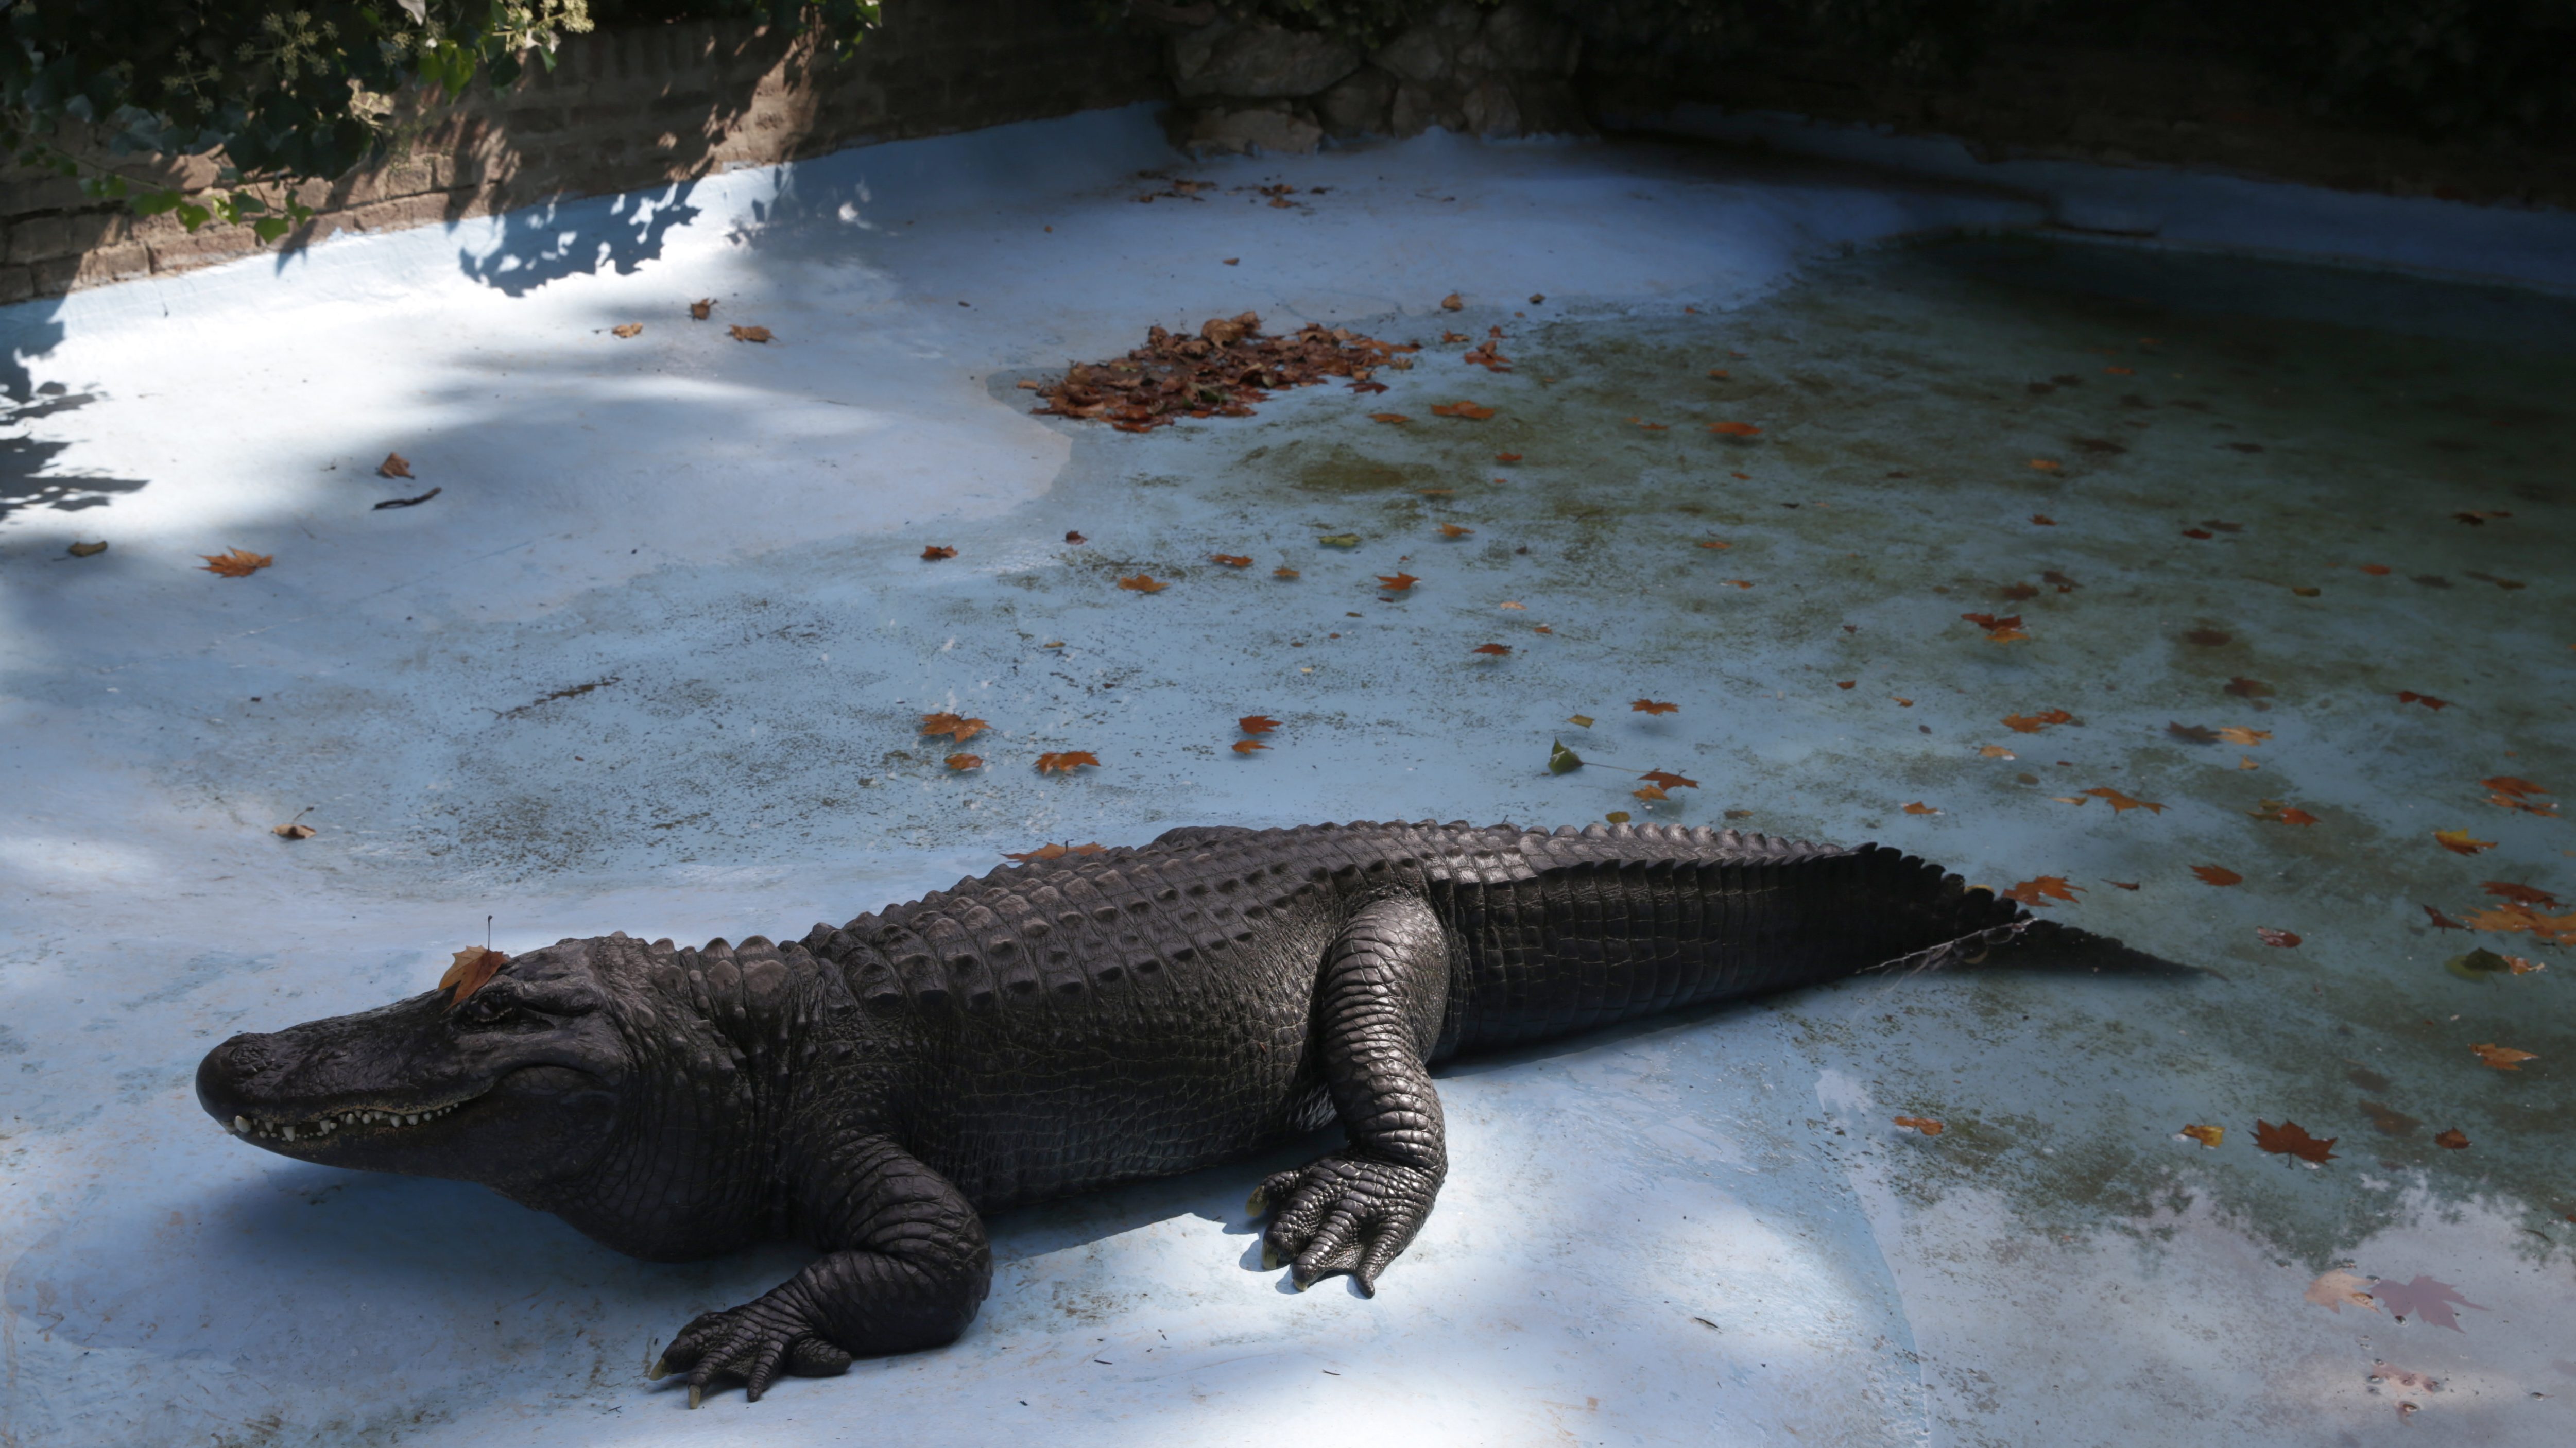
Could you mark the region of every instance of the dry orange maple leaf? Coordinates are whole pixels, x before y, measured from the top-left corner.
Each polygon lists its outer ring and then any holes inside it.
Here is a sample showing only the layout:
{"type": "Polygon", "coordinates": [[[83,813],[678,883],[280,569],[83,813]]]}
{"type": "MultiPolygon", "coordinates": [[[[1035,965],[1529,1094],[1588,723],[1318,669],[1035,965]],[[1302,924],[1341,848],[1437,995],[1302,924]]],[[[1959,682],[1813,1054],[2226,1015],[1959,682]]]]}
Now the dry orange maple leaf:
{"type": "Polygon", "coordinates": [[[1478,405],[1471,401],[1461,401],[1451,404],[1434,404],[1430,410],[1434,415],[1481,421],[1492,418],[1495,414],[1495,409],[1478,405]]]}
{"type": "Polygon", "coordinates": [[[1634,797],[1648,801],[1661,801],[1669,798],[1668,792],[1659,785],[1649,784],[1632,791],[1634,797]]]}
{"type": "Polygon", "coordinates": [[[953,547],[930,545],[924,548],[920,556],[925,561],[938,561],[956,557],[958,550],[953,547]]]}
{"type": "Polygon", "coordinates": [[[2217,1125],[2193,1124],[2181,1128],[2180,1134],[2198,1142],[2206,1148],[2220,1147],[2224,1139],[2225,1127],[2217,1125]]]}
{"type": "Polygon", "coordinates": [[[414,476],[409,463],[403,456],[396,452],[388,454],[377,470],[380,476],[409,479],[414,476]]]}
{"type": "Polygon", "coordinates": [[[1254,752],[1268,749],[1270,746],[1258,740],[1247,739],[1233,742],[1231,749],[1239,755],[1249,755],[1254,752]]]}
{"type": "Polygon", "coordinates": [[[2161,803],[2151,802],[2135,799],[2116,789],[2107,787],[2095,787],[2082,791],[2083,795],[2105,799],[2110,804],[2116,814],[2135,808],[2143,808],[2159,815],[2165,807],[2161,803]]]}
{"type": "Polygon", "coordinates": [[[1901,812],[1910,815],[1936,815],[1940,813],[1938,809],[1918,801],[1904,805],[1901,812]]]}
{"type": "Polygon", "coordinates": [[[1731,543],[1724,540],[1709,539],[1696,542],[1695,546],[1702,549],[1711,550],[1723,550],[1731,548],[1731,543]]]}
{"type": "Polygon", "coordinates": [[[1455,524],[1441,524],[1438,530],[1443,538],[1455,539],[1470,536],[1475,530],[1455,524]]]}
{"type": "Polygon", "coordinates": [[[468,947],[453,953],[452,963],[435,988],[441,991],[454,990],[449,1005],[460,1004],[485,985],[496,971],[510,962],[511,956],[485,947],[468,947]]]}
{"type": "Polygon", "coordinates": [[[2379,1310],[2377,1302],[2366,1289],[2370,1281],[2346,1269],[2336,1269],[2321,1275],[2312,1282],[2303,1294],[2305,1300],[2338,1313],[2347,1305],[2371,1311],[2379,1310]]]}
{"type": "Polygon", "coordinates": [[[1094,754],[1086,751],[1041,753],[1036,762],[1036,769],[1040,772],[1068,773],[1079,767],[1097,767],[1101,763],[1094,754]]]}
{"type": "Polygon", "coordinates": [[[736,324],[730,327],[730,334],[735,340],[754,343],[767,343],[773,339],[772,333],[764,326],[736,324]]]}
{"type": "Polygon", "coordinates": [[[2466,829],[2436,830],[2433,837],[2445,849],[2461,855],[2472,855],[2495,846],[2496,842],[2475,840],[2466,829]]]}
{"type": "Polygon", "coordinates": [[[253,553],[237,546],[223,555],[199,555],[207,560],[202,571],[209,571],[225,577],[244,577],[273,564],[273,555],[253,553]]]}
{"type": "Polygon", "coordinates": [[[1245,733],[1258,734],[1270,732],[1279,727],[1279,721],[1264,715],[1244,716],[1238,720],[1238,728],[1245,733]]]}
{"type": "Polygon", "coordinates": [[[2550,791],[2520,777],[2508,776],[2498,776],[2480,780],[2482,785],[2498,793],[2508,795],[2518,800],[2532,794],[2548,795],[2550,791]]]}
{"type": "Polygon", "coordinates": [[[1502,464],[1512,464],[1523,460],[1524,455],[1516,452],[1498,452],[1495,456],[1495,462],[1502,464]]]}
{"type": "Polygon", "coordinates": [[[1240,569],[1250,567],[1254,559],[1247,556],[1220,554],[1209,555],[1211,561],[1227,567],[1240,569]]]}
{"type": "Polygon", "coordinates": [[[1927,1137],[1938,1137],[1945,1129],[1944,1123],[1933,1119],[1908,1116],[1893,1117],[1893,1123],[1901,1127],[1915,1130],[1927,1137]]]}
{"type": "Polygon", "coordinates": [[[1072,856],[1096,855],[1104,852],[1104,846],[1094,842],[1078,845],[1051,842],[1031,851],[1020,853],[1005,852],[1004,857],[1018,862],[1047,861],[1072,856]]]}
{"type": "Polygon", "coordinates": [[[1414,584],[1420,581],[1417,577],[1405,572],[1391,576],[1376,575],[1379,585],[1389,592],[1401,592],[1409,590],[1414,584]]]}
{"type": "Polygon", "coordinates": [[[2469,1047],[2484,1064],[2494,1069],[2508,1071],[2518,1071],[2520,1062],[2538,1058],[2535,1053],[2489,1043],[2478,1043],[2469,1047]]]}
{"type": "Polygon", "coordinates": [[[2257,1144],[2264,1152],[2289,1155],[2314,1163],[2321,1163],[2333,1159],[2330,1149],[2339,1138],[2316,1139],[2295,1122],[2286,1121],[2279,1126],[2257,1119],[2257,1144]]]}
{"type": "Polygon", "coordinates": [[[2047,726],[2072,722],[2074,717],[2070,712],[2060,709],[2050,709],[2031,715],[2007,715],[2000,721],[2007,727],[2020,733],[2039,733],[2047,726]]]}
{"type": "Polygon", "coordinates": [[[2236,726],[2224,726],[2215,731],[2220,740],[2243,746],[2254,746],[2269,740],[2272,736],[2270,731],[2262,731],[2236,726]]]}
{"type": "Polygon", "coordinates": [[[2243,877],[2236,872],[2216,865],[2198,865],[2192,867],[2192,873],[2209,885],[2221,887],[2232,886],[2242,883],[2243,877]]]}
{"type": "Polygon", "coordinates": [[[944,766],[952,771],[962,772],[979,768],[983,763],[982,757],[971,753],[956,753],[945,757],[944,766]]]}
{"type": "Polygon", "coordinates": [[[1301,577],[1301,571],[1284,565],[1273,569],[1273,577],[1285,580],[1292,580],[1301,577]]]}
{"type": "Polygon", "coordinates": [[[2435,1144],[2443,1148],[2456,1150],[2468,1148],[2472,1143],[2460,1129],[2452,1128],[2438,1133],[2434,1138],[2435,1144]]]}
{"type": "Polygon", "coordinates": [[[1658,715],[1677,712],[1678,704],[1648,699],[1639,699],[1632,702],[1632,712],[1642,712],[1651,715],[1658,715]]]}
{"type": "Polygon", "coordinates": [[[688,308],[689,315],[696,320],[707,320],[715,303],[714,299],[701,299],[690,304],[688,308]]]}
{"type": "Polygon", "coordinates": [[[1444,297],[1438,305],[1444,310],[1455,311],[1463,309],[1464,304],[1461,295],[1454,292],[1444,297]]]}
{"type": "Polygon", "coordinates": [[[954,742],[962,744],[989,727],[988,720],[964,717],[952,712],[926,713],[922,719],[918,732],[926,736],[948,735],[954,742]]]}
{"type": "Polygon", "coordinates": [[[2030,637],[2021,627],[2022,619],[2019,615],[1997,616],[1986,613],[1965,613],[1959,616],[1985,630],[1988,641],[2004,642],[2026,640],[2030,637]]]}
{"type": "MultiPolygon", "coordinates": [[[[1999,745],[1987,745],[1980,748],[1979,753],[1981,757],[1992,758],[2014,759],[2018,757],[2014,751],[1999,745]]],[[[1838,688],[1852,688],[1856,682],[1851,683],[1838,684],[1838,688]]]]}
{"type": "Polygon", "coordinates": [[[1658,769],[1638,776],[1664,789],[1679,788],[1699,788],[1698,782],[1675,773],[1658,769]]]}
{"type": "Polygon", "coordinates": [[[1507,655],[1512,652],[1511,647],[1495,643],[1488,643],[1475,647],[1472,652],[1477,654],[1498,657],[1507,655]]]}
{"type": "Polygon", "coordinates": [[[2011,899],[2032,908],[2047,908],[2051,899],[2076,903],[2076,896],[2084,891],[2085,887],[2070,886],[2064,877],[2043,876],[2016,884],[2010,888],[1999,892],[2003,898],[2011,899]]]}
{"type": "Polygon", "coordinates": [[[1116,585],[1119,589],[1149,594],[1164,590],[1170,586],[1167,582],[1155,580],[1148,575],[1139,575],[1119,579],[1116,585]]]}
{"type": "Polygon", "coordinates": [[[1708,425],[1707,430],[1715,434],[1732,437],[1748,437],[1757,435],[1762,431],[1758,426],[1738,421],[1728,421],[1708,425]]]}

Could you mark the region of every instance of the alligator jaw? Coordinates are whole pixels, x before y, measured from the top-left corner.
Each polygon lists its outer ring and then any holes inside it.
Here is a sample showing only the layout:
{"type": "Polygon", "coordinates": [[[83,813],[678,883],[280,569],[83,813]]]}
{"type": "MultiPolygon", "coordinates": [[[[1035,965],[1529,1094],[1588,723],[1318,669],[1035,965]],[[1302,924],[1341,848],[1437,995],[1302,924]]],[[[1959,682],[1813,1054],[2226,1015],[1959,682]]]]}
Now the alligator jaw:
{"type": "Polygon", "coordinates": [[[232,1134],[261,1145],[323,1142],[343,1132],[356,1132],[380,1138],[438,1121],[479,1099],[479,1094],[428,1108],[403,1111],[365,1107],[355,1107],[291,1121],[234,1115],[226,1127],[232,1134]]]}

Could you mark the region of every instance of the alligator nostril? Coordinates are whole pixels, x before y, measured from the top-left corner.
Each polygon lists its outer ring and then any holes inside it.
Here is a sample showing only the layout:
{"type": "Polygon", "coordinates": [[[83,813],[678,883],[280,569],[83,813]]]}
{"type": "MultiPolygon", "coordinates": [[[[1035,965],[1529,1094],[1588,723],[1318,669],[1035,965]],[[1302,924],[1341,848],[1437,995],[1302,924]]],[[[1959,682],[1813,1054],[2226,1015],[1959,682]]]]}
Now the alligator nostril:
{"type": "Polygon", "coordinates": [[[217,1048],[215,1055],[219,1064],[237,1079],[246,1079],[270,1068],[272,1062],[261,1038],[237,1037],[217,1048]]]}

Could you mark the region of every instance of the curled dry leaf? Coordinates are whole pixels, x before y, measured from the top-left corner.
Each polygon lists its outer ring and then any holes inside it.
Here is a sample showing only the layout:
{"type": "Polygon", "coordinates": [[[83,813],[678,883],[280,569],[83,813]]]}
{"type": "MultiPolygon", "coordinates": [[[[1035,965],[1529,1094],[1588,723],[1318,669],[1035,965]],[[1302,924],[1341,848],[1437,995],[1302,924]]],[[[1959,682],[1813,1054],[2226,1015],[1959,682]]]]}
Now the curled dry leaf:
{"type": "Polygon", "coordinates": [[[643,329],[643,324],[630,322],[613,326],[610,330],[613,336],[623,339],[630,339],[640,334],[643,329]]]}
{"type": "Polygon", "coordinates": [[[461,1004],[487,983],[494,973],[510,962],[511,957],[494,949],[470,946],[453,953],[451,966],[443,975],[435,989],[453,992],[449,1005],[461,1004]]]}
{"type": "Polygon", "coordinates": [[[377,469],[378,475],[390,478],[410,479],[414,476],[407,460],[397,452],[390,453],[377,469]]]}
{"type": "Polygon", "coordinates": [[[1244,716],[1238,720],[1238,728],[1243,732],[1251,734],[1260,734],[1270,732],[1279,727],[1279,721],[1264,715],[1244,716]]]}
{"type": "Polygon", "coordinates": [[[1577,715],[1568,716],[1567,722],[1574,724],[1579,727],[1588,728],[1592,727],[1595,722],[1593,716],[1577,715]]]}
{"type": "Polygon", "coordinates": [[[701,321],[709,319],[712,309],[716,304],[713,298],[698,300],[688,305],[688,312],[692,319],[701,321]]]}
{"type": "Polygon", "coordinates": [[[1494,657],[1506,656],[1512,652],[1511,647],[1495,643],[1488,643],[1475,647],[1471,652],[1476,654],[1494,657]]]}
{"type": "Polygon", "coordinates": [[[2219,1125],[2193,1124],[2182,1127],[2180,1134],[2201,1144],[2206,1148],[2218,1148],[2224,1141],[2225,1128],[2219,1125]]]}
{"type": "Polygon", "coordinates": [[[2085,887],[2072,887],[2064,877],[2042,876],[2017,884],[1999,893],[2005,898],[2014,900],[2028,907],[2047,908],[2052,900],[2076,903],[2076,896],[2084,891],[2085,887]]]}
{"type": "Polygon", "coordinates": [[[1901,812],[1910,815],[1936,815],[1940,813],[1938,809],[1918,801],[1904,805],[1901,812]]]}
{"type": "Polygon", "coordinates": [[[1246,739],[1233,742],[1231,748],[1236,754],[1248,756],[1254,752],[1269,749],[1269,745],[1257,740],[1246,739]]]}
{"type": "Polygon", "coordinates": [[[1065,543],[1078,546],[1087,543],[1087,537],[1077,530],[1070,530],[1065,533],[1063,540],[1065,543]]]}
{"type": "Polygon", "coordinates": [[[2224,726],[2216,731],[2218,739],[2242,746],[2256,746],[2272,738],[2271,731],[2261,731],[2238,726],[2224,726]]]}
{"type": "Polygon", "coordinates": [[[1078,767],[1098,767],[1100,762],[1094,754],[1086,751],[1042,753],[1035,762],[1038,772],[1069,773],[1078,767]]]}
{"type": "Polygon", "coordinates": [[[2159,815],[2165,807],[2161,803],[2138,800],[2116,789],[2107,787],[2095,787],[2082,791],[2083,795],[2105,799],[2112,807],[2115,814],[2136,808],[2143,808],[2159,815]]]}
{"type": "Polygon", "coordinates": [[[1632,702],[1632,711],[1646,713],[1650,715],[1658,715],[1677,712],[1678,704],[1648,699],[1639,699],[1632,702]]]}
{"type": "Polygon", "coordinates": [[[1169,587],[1168,582],[1158,581],[1148,575],[1141,574],[1119,579],[1116,585],[1119,589],[1149,594],[1161,591],[1169,587]]]}
{"type": "Polygon", "coordinates": [[[1388,592],[1393,593],[1406,591],[1421,580],[1417,577],[1404,572],[1391,576],[1375,575],[1378,584],[1388,592]]]}
{"type": "Polygon", "coordinates": [[[1479,405],[1471,401],[1460,401],[1452,404],[1436,404],[1430,409],[1434,415],[1481,421],[1495,417],[1495,409],[1479,405]]]}
{"type": "Polygon", "coordinates": [[[1075,845],[1051,842],[1031,851],[1020,853],[1005,853],[1004,858],[1023,863],[1049,861],[1070,856],[1089,856],[1104,853],[1105,847],[1096,842],[1075,845]]]}
{"type": "Polygon", "coordinates": [[[1439,304],[1442,310],[1457,311],[1463,309],[1464,303],[1460,294],[1453,292],[1442,299],[1439,304]]]}
{"type": "Polygon", "coordinates": [[[959,551],[953,547],[931,545],[924,548],[920,556],[925,561],[938,561],[955,557],[959,551]]]}
{"type": "Polygon", "coordinates": [[[2538,1058],[2535,1053],[2490,1043],[2478,1043],[2470,1047],[2482,1063],[2494,1069],[2506,1071],[2518,1071],[2520,1062],[2538,1058]]]}
{"type": "MultiPolygon", "coordinates": [[[[2018,757],[2015,752],[2005,747],[1994,745],[1980,747],[1979,753],[1981,757],[1988,758],[2014,759],[2018,757]]],[[[1853,684],[1839,684],[1839,688],[1851,688],[1853,684]]]]}
{"type": "Polygon", "coordinates": [[[2449,706],[2451,701],[2410,690],[2398,691],[2397,698],[2402,703],[2419,703],[2431,710],[2438,711],[2449,706]]]}
{"type": "Polygon", "coordinates": [[[2302,942],[2302,937],[2296,933],[2267,927],[2256,927],[2256,933],[2264,945],[2281,948],[2297,948],[2302,942]]]}
{"type": "Polygon", "coordinates": [[[737,341],[752,343],[767,343],[773,340],[773,335],[769,329],[764,326],[736,324],[729,328],[730,335],[737,341]]]}
{"type": "Polygon", "coordinates": [[[95,556],[106,551],[109,545],[104,541],[79,541],[69,545],[67,551],[71,557],[88,557],[95,556]]]}
{"type": "Polygon", "coordinates": [[[1241,569],[1250,567],[1254,560],[1248,556],[1220,554],[1209,554],[1210,561],[1227,567],[1241,569]]]}
{"type": "Polygon", "coordinates": [[[2056,471],[2062,469],[2062,464],[2057,460],[2042,458],[2033,458],[2028,460],[2028,466],[2034,470],[2047,471],[2056,471]]]}
{"type": "Polygon", "coordinates": [[[273,555],[255,553],[236,547],[221,555],[199,555],[207,560],[202,571],[209,571],[225,577],[245,577],[273,564],[273,555]]]}
{"type": "Polygon", "coordinates": [[[2495,846],[2496,842],[2475,840],[2466,829],[2436,830],[2433,837],[2446,850],[2463,855],[2473,855],[2495,846]]]}
{"type": "Polygon", "coordinates": [[[1900,1127],[1915,1130],[1927,1137],[1938,1137],[1945,1129],[1944,1123],[1933,1119],[1909,1116],[1893,1117],[1893,1122],[1900,1127]]]}
{"type": "Polygon", "coordinates": [[[2367,1289],[2371,1285],[2369,1280],[2347,1269],[2339,1268],[2318,1276],[2303,1293],[2305,1300],[2339,1314],[2346,1305],[2368,1311],[2379,1311],[2379,1304],[2367,1289]]]}
{"type": "Polygon", "coordinates": [[[2046,514],[2032,514],[2029,522],[2039,526],[2057,526],[2056,520],[2046,514]]]}
{"type": "Polygon", "coordinates": [[[2279,1126],[2257,1119],[2257,1146],[2267,1153],[2290,1155],[2315,1164],[2334,1159],[2330,1149],[2338,1138],[2316,1139],[2295,1122],[2286,1121],[2279,1126]]]}
{"type": "Polygon", "coordinates": [[[2233,886],[2242,883],[2243,877],[2236,872],[2216,865],[2198,865],[2192,867],[2192,873],[2206,883],[2218,887],[2233,886]]]}
{"type": "Polygon", "coordinates": [[[1407,415],[1390,412],[1378,412],[1369,415],[1372,420],[1389,424],[1405,424],[1413,420],[1407,415]]]}
{"type": "Polygon", "coordinates": [[[2468,1148],[2472,1143],[2460,1129],[2452,1128],[2440,1132],[2433,1138],[2436,1145],[2448,1149],[2459,1150],[2468,1148]]]}
{"type": "Polygon", "coordinates": [[[963,717],[952,711],[924,714],[918,732],[926,736],[949,736],[954,742],[962,744],[989,727],[988,721],[978,718],[963,717]]]}
{"type": "Polygon", "coordinates": [[[1965,613],[1959,616],[1984,630],[1988,641],[2003,642],[2026,640],[2030,637],[2021,627],[2022,621],[2019,615],[1997,616],[1986,613],[1965,613]]]}
{"type": "Polygon", "coordinates": [[[317,832],[314,827],[303,824],[300,820],[274,826],[271,832],[283,838],[293,842],[313,837],[317,832]]]}
{"type": "Polygon", "coordinates": [[[1362,540],[1360,535],[1353,533],[1338,534],[1318,536],[1317,542],[1321,545],[1346,549],[1357,547],[1362,540]]]}
{"type": "Polygon", "coordinates": [[[1635,797],[1647,801],[1663,801],[1669,798],[1668,792],[1660,785],[1648,784],[1631,792],[1635,797]]]}
{"type": "Polygon", "coordinates": [[[1286,580],[1293,580],[1301,577],[1300,571],[1284,565],[1273,569],[1272,576],[1277,579],[1286,580]]]}
{"type": "Polygon", "coordinates": [[[984,762],[981,756],[970,753],[955,753],[946,756],[943,762],[946,768],[954,772],[963,772],[980,768],[984,762]]]}
{"type": "Polygon", "coordinates": [[[2017,733],[2037,733],[2052,725],[2071,723],[2075,717],[2063,709],[2050,709],[2030,715],[2013,714],[2004,717],[2000,722],[2017,733]]]}
{"type": "Polygon", "coordinates": [[[1456,539],[1470,536],[1475,530],[1455,524],[1441,524],[1438,530],[1442,537],[1450,539],[1456,539]]]}
{"type": "Polygon", "coordinates": [[[1707,425],[1707,430],[1714,434],[1729,437],[1749,437],[1759,435],[1761,430],[1758,426],[1738,421],[1725,421],[1707,425]]]}
{"type": "Polygon", "coordinates": [[[1639,777],[1665,789],[1678,788],[1699,788],[1698,782],[1673,772],[1658,769],[1646,772],[1639,777]]]}

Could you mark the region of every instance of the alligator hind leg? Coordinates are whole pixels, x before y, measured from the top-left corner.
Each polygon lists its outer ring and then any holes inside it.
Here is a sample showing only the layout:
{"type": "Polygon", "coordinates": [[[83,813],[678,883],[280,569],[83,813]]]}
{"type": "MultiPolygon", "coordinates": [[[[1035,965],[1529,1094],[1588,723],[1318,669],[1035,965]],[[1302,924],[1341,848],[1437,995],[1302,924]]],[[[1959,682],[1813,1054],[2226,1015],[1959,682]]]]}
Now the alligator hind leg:
{"type": "Polygon", "coordinates": [[[1265,1258],[1289,1260],[1297,1286],[1347,1272],[1372,1296],[1378,1275],[1410,1243],[1427,1217],[1447,1170],[1442,1109],[1425,1065],[1441,1027],[1450,973],[1450,953],[1443,930],[1428,905],[1405,896],[1370,904],[1351,919],[1330,949],[1316,997],[1313,1029],[1327,1084],[1350,1144],[1297,1170],[1275,1174],[1254,1193],[1253,1211],[1274,1214],[1265,1237],[1265,1258]]]}

